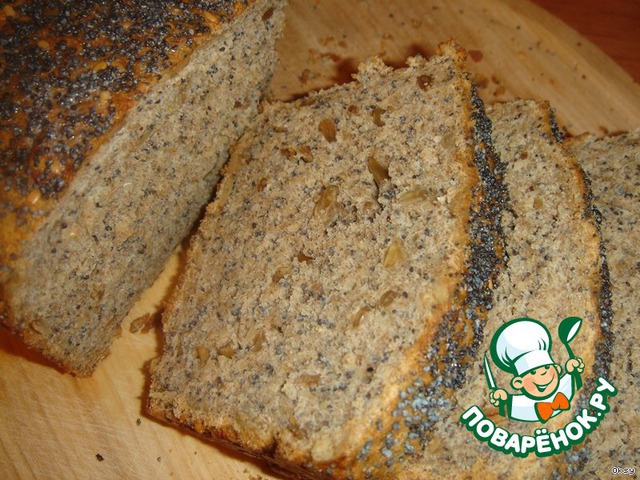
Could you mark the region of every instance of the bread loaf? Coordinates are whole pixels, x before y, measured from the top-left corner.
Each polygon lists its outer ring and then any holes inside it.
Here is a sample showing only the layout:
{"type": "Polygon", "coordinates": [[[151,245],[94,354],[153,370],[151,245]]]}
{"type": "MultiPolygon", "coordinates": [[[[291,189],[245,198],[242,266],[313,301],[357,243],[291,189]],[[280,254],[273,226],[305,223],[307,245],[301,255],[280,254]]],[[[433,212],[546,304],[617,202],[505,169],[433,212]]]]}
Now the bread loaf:
{"type": "Polygon", "coordinates": [[[611,281],[611,297],[614,316],[609,328],[612,334],[611,343],[598,354],[607,362],[602,367],[602,373],[618,390],[618,394],[611,402],[612,412],[585,441],[578,471],[579,475],[590,478],[607,478],[613,467],[626,468],[637,467],[638,451],[640,444],[640,433],[637,428],[640,406],[637,396],[639,383],[637,367],[640,363],[638,317],[640,310],[638,295],[640,288],[639,262],[640,230],[637,225],[640,214],[640,129],[633,132],[599,139],[589,134],[567,140],[567,147],[579,160],[591,180],[595,206],[602,215],[601,228],[604,240],[611,281]]]}
{"type": "Polygon", "coordinates": [[[146,1],[130,2],[17,2],[5,4],[0,13],[0,277],[0,321],[64,370],[79,375],[89,375],[107,352],[121,321],[141,291],[153,281],[178,243],[186,236],[208,201],[229,148],[256,114],[259,99],[276,64],[274,44],[283,23],[282,0],[265,0],[198,2],[146,1]]]}
{"type": "Polygon", "coordinates": [[[445,393],[461,386],[470,359],[475,359],[486,312],[491,306],[490,287],[503,258],[499,232],[504,193],[490,147],[490,131],[481,102],[463,68],[464,51],[449,43],[432,59],[411,58],[406,69],[394,71],[374,58],[359,69],[357,81],[314,94],[292,103],[270,104],[236,146],[217,195],[190,246],[186,268],[163,316],[164,342],[162,356],[152,364],[148,409],[153,415],[254,455],[266,458],[302,476],[362,477],[388,458],[366,446],[386,437],[400,420],[394,412],[416,380],[433,395],[423,400],[435,407],[450,401],[445,393]]]}

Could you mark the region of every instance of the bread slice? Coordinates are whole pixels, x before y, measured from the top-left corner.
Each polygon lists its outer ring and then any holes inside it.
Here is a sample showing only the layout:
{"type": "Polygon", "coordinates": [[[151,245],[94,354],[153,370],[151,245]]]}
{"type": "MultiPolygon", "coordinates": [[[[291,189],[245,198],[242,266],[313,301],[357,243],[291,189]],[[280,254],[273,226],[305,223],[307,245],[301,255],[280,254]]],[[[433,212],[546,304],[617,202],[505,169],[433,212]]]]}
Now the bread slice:
{"type": "Polygon", "coordinates": [[[229,0],[195,4],[164,1],[55,3],[17,2],[3,6],[0,56],[3,72],[1,77],[0,192],[0,321],[64,370],[77,375],[89,375],[107,352],[121,321],[142,289],[150,285],[178,243],[185,237],[211,197],[220,166],[228,159],[228,150],[256,114],[258,101],[277,63],[274,44],[283,23],[282,0],[239,2],[229,0]]]}
{"type": "Polygon", "coordinates": [[[640,217],[640,130],[629,133],[603,138],[586,135],[570,139],[566,143],[570,151],[578,158],[591,181],[595,206],[602,215],[601,224],[611,281],[611,298],[614,317],[609,328],[612,335],[611,342],[598,352],[603,361],[600,374],[609,380],[618,390],[618,395],[610,401],[612,411],[586,440],[578,470],[581,475],[602,478],[609,476],[612,467],[628,468],[637,466],[640,433],[637,428],[640,408],[637,396],[639,384],[637,367],[640,363],[638,315],[640,311],[638,296],[640,289],[639,261],[640,231],[637,224],[640,217]]]}
{"type": "MultiPolygon", "coordinates": [[[[577,446],[571,456],[556,455],[540,458],[531,452],[525,459],[494,450],[476,438],[459,419],[466,410],[476,404],[495,425],[511,433],[533,436],[536,429],[543,427],[552,432],[565,425],[585,406],[585,399],[593,390],[598,358],[594,355],[603,340],[601,322],[611,319],[604,293],[607,288],[606,266],[600,250],[600,239],[584,175],[574,157],[564,150],[553,113],[548,103],[529,100],[520,100],[486,107],[492,123],[494,148],[505,168],[504,181],[509,193],[510,207],[502,217],[506,245],[507,267],[499,275],[494,292],[496,302],[489,313],[478,355],[472,359],[473,373],[455,393],[422,442],[420,454],[411,456],[401,478],[414,479],[439,478],[566,478],[577,466],[576,454],[584,445],[577,446]],[[569,316],[580,316],[584,323],[570,347],[585,363],[584,386],[571,401],[571,411],[553,417],[545,424],[524,422],[500,416],[499,410],[489,402],[490,389],[484,374],[482,355],[489,352],[493,334],[508,320],[525,317],[539,320],[548,328],[552,341],[551,356],[563,369],[569,355],[558,339],[557,329],[560,321],[569,316]]],[[[512,376],[490,363],[497,387],[516,393],[510,385],[512,376]]]]}
{"type": "Polygon", "coordinates": [[[165,341],[162,356],[152,364],[148,409],[152,415],[281,465],[299,475],[356,476],[369,442],[385,437],[397,420],[392,413],[415,378],[453,389],[462,382],[469,358],[475,358],[479,331],[491,302],[490,286],[502,259],[499,228],[504,196],[489,146],[490,132],[481,102],[463,68],[464,52],[453,44],[444,44],[434,59],[410,58],[407,68],[395,71],[373,58],[359,69],[357,81],[314,94],[292,103],[270,104],[235,148],[215,202],[210,206],[189,251],[186,268],[163,316],[165,341]],[[435,362],[447,371],[446,380],[422,371],[435,362]]]}

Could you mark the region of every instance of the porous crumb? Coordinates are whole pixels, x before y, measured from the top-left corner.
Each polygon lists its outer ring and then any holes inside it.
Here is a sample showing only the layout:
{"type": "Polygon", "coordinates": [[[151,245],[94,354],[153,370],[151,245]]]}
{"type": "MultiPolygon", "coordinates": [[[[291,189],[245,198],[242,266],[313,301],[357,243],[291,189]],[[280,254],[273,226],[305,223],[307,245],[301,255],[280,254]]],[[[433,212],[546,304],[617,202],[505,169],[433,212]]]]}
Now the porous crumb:
{"type": "MultiPolygon", "coordinates": [[[[479,441],[457,420],[466,409],[476,404],[498,426],[519,435],[532,435],[532,424],[501,417],[490,403],[486,377],[479,367],[497,329],[507,321],[525,316],[544,322],[554,338],[561,320],[569,316],[581,316],[583,325],[571,346],[587,366],[583,376],[588,386],[571,400],[571,411],[550,420],[546,427],[553,432],[567,424],[585,405],[588,393],[593,391],[595,354],[602,340],[600,325],[609,318],[602,307],[600,292],[604,290],[605,268],[600,252],[600,240],[584,176],[575,159],[564,150],[556,133],[558,126],[548,103],[521,100],[492,105],[486,109],[492,126],[492,140],[503,169],[502,177],[508,190],[509,203],[501,222],[505,243],[506,268],[499,273],[493,288],[493,302],[476,349],[465,359],[473,365],[473,375],[467,375],[463,383],[450,382],[448,370],[457,368],[450,362],[440,363],[441,351],[434,351],[427,373],[439,379],[428,387],[417,381],[405,391],[395,417],[412,425],[407,436],[414,451],[403,467],[409,478],[441,478],[454,479],[462,468],[474,478],[553,478],[553,472],[567,464],[577,467],[576,463],[556,454],[545,458],[532,455],[514,462],[510,456],[479,441]],[[455,465],[457,469],[441,469],[442,464],[455,465]]],[[[512,376],[494,366],[492,370],[496,384],[508,390],[512,376]]],[[[553,359],[562,366],[568,358],[566,350],[561,346],[552,350],[553,359]]],[[[443,345],[445,352],[451,347],[443,345]]]]}
{"type": "Polygon", "coordinates": [[[602,422],[596,431],[591,433],[585,444],[589,452],[576,467],[580,474],[591,472],[605,472],[613,462],[617,465],[634,465],[636,454],[628,445],[640,445],[640,432],[637,428],[637,413],[626,406],[637,405],[636,390],[623,387],[634,383],[637,374],[634,369],[640,362],[638,344],[637,319],[640,309],[637,293],[640,289],[640,259],[637,248],[640,243],[640,230],[637,223],[640,215],[640,129],[631,132],[599,138],[593,135],[584,135],[566,140],[565,144],[581,163],[591,182],[594,207],[598,215],[603,237],[603,253],[606,257],[611,282],[610,289],[601,296],[603,304],[608,304],[613,313],[601,323],[604,341],[599,344],[594,370],[619,389],[612,410],[615,414],[612,422],[602,422]]]}
{"type": "MultiPolygon", "coordinates": [[[[412,382],[411,371],[423,371],[416,352],[441,343],[450,332],[441,330],[443,324],[455,325],[449,314],[463,324],[477,324],[490,306],[487,291],[498,264],[496,227],[503,202],[494,175],[483,107],[467,74],[462,69],[462,51],[448,44],[434,59],[411,58],[406,69],[394,70],[375,58],[360,67],[356,81],[316,93],[295,102],[267,104],[250,132],[237,145],[218,194],[192,242],[185,273],[164,315],[165,342],[163,356],[151,367],[150,412],[185,425],[205,436],[225,432],[226,440],[248,446],[256,455],[275,455],[283,463],[291,453],[308,461],[305,470],[339,472],[338,457],[359,454],[372,434],[384,440],[395,421],[391,416],[396,394],[412,382]],[[309,149],[311,162],[299,157],[302,145],[309,149]],[[486,249],[475,240],[482,234],[486,249]],[[203,346],[210,354],[203,363],[203,346]],[[267,176],[263,189],[255,187],[267,176]]],[[[462,331],[450,353],[452,360],[474,346],[474,335],[462,331]]],[[[465,366],[452,368],[452,383],[461,381],[465,366]]],[[[398,465],[397,459],[384,457],[383,463],[398,465]]],[[[385,442],[384,453],[394,451],[385,442]]]]}
{"type": "MultiPolygon", "coordinates": [[[[237,2],[230,0],[194,3],[159,0],[144,2],[9,2],[16,15],[1,19],[0,40],[2,136],[4,146],[0,163],[0,321],[64,370],[80,376],[89,375],[106,355],[126,315],[144,289],[152,284],[179,243],[190,232],[212,194],[229,149],[256,115],[258,102],[278,61],[274,44],[284,20],[282,1],[237,2]]],[[[147,329],[146,319],[132,323],[133,328],[147,329]]]]}

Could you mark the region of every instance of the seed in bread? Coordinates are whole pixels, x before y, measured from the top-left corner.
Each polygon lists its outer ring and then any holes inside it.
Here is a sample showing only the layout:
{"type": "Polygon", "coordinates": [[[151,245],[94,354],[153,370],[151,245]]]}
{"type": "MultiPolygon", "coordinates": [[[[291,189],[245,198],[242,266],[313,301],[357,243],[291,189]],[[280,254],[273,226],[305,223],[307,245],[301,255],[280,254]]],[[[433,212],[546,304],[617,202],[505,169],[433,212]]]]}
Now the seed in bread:
{"type": "Polygon", "coordinates": [[[307,475],[355,475],[367,444],[391,432],[397,420],[392,413],[417,375],[427,388],[432,382],[451,387],[461,384],[492,298],[490,287],[502,260],[500,217],[505,198],[490,147],[490,127],[472,83],[463,68],[464,52],[449,43],[432,60],[410,59],[407,68],[394,71],[375,58],[361,67],[355,82],[317,93],[294,102],[269,104],[235,148],[216,197],[190,246],[186,268],[163,316],[164,343],[162,356],[153,363],[148,410],[158,417],[307,475]],[[440,361],[448,372],[446,381],[423,374],[430,363],[440,361]]]}
{"type": "MultiPolygon", "coordinates": [[[[481,367],[484,353],[489,352],[492,337],[499,327],[509,320],[526,317],[541,321],[550,330],[552,341],[552,358],[563,367],[569,357],[556,336],[559,321],[570,316],[582,317],[583,324],[571,347],[585,363],[585,385],[571,401],[571,410],[550,419],[544,426],[550,433],[564,426],[585,406],[585,401],[593,390],[600,345],[607,340],[600,326],[610,318],[611,312],[601,293],[608,288],[606,264],[601,253],[601,241],[584,175],[576,159],[565,150],[560,142],[561,136],[549,103],[529,100],[520,100],[488,106],[487,113],[492,122],[494,148],[504,166],[504,179],[510,202],[503,216],[503,230],[505,237],[506,268],[499,274],[494,290],[495,300],[484,329],[482,342],[472,361],[475,375],[468,375],[464,384],[450,394],[450,403],[440,411],[420,448],[404,462],[402,479],[451,478],[564,478],[576,468],[575,451],[580,451],[582,445],[577,446],[572,456],[556,455],[540,458],[531,452],[525,459],[494,450],[474,437],[459,420],[461,414],[474,405],[478,406],[495,425],[519,435],[531,435],[543,425],[501,417],[498,409],[489,402],[490,390],[481,367]]],[[[508,390],[512,376],[494,367],[492,371],[498,387],[508,390]]],[[[408,408],[410,415],[421,415],[413,409],[408,408]]]]}
{"type": "Polygon", "coordinates": [[[599,138],[588,134],[566,140],[567,147],[580,161],[591,182],[595,206],[601,215],[601,228],[611,280],[611,299],[614,316],[608,327],[612,340],[597,353],[607,363],[602,365],[600,373],[618,388],[618,394],[611,403],[613,411],[585,441],[576,471],[582,476],[607,477],[612,467],[637,467],[637,447],[640,443],[640,433],[637,427],[640,407],[637,397],[639,382],[636,368],[640,362],[638,320],[640,305],[638,298],[640,284],[638,247],[640,243],[640,230],[637,223],[640,216],[640,130],[614,136],[599,138]]]}
{"type": "Polygon", "coordinates": [[[266,0],[243,2],[228,0],[195,5],[173,1],[105,2],[16,2],[0,11],[0,62],[3,66],[0,81],[0,321],[64,370],[79,375],[89,375],[107,352],[121,321],[141,291],[153,281],[178,243],[187,235],[210,198],[222,164],[228,159],[228,150],[257,112],[257,103],[276,65],[274,44],[283,23],[282,1],[266,0]]]}

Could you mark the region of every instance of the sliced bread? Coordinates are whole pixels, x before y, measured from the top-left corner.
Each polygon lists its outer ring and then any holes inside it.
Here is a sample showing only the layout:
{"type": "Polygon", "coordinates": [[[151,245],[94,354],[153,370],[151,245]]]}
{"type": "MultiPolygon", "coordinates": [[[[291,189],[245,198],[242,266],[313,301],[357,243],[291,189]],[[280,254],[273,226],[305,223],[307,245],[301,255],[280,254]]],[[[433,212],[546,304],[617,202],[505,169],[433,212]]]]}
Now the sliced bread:
{"type": "Polygon", "coordinates": [[[569,139],[566,143],[570,151],[578,158],[591,181],[595,206],[602,215],[601,227],[611,279],[611,297],[614,316],[610,329],[613,335],[611,345],[600,353],[608,362],[601,373],[619,390],[616,398],[611,401],[612,412],[587,439],[578,472],[585,477],[606,478],[611,474],[613,468],[637,468],[640,455],[640,432],[638,428],[640,405],[637,395],[640,384],[640,376],[638,372],[640,332],[638,321],[640,314],[640,302],[637,297],[640,290],[640,230],[638,223],[640,216],[640,129],[633,132],[604,138],[587,135],[569,139]]]}
{"type": "Polygon", "coordinates": [[[398,420],[393,413],[417,377],[427,389],[434,385],[433,402],[449,402],[438,392],[459,389],[470,360],[476,359],[480,331],[491,302],[491,287],[502,260],[500,225],[504,193],[490,148],[490,131],[483,107],[463,67],[465,53],[453,44],[444,44],[432,59],[410,58],[407,68],[394,71],[375,58],[361,66],[354,82],[313,94],[296,102],[270,104],[236,146],[216,196],[189,248],[187,265],[163,315],[164,342],[162,356],[152,363],[148,408],[152,415],[243,451],[268,459],[296,475],[347,477],[365,475],[367,466],[385,462],[385,456],[366,447],[391,432],[398,420]],[[424,370],[436,362],[443,378],[424,370]]]}
{"type": "MultiPolygon", "coordinates": [[[[505,236],[507,265],[496,281],[494,306],[489,313],[478,355],[473,360],[473,375],[468,375],[465,384],[454,393],[422,443],[419,455],[408,456],[402,479],[445,478],[564,478],[579,467],[580,455],[553,455],[540,458],[532,451],[524,459],[492,449],[475,437],[460,420],[461,414],[475,405],[497,426],[508,432],[531,436],[542,427],[552,432],[573,420],[574,415],[584,407],[585,393],[592,394],[597,367],[596,353],[605,337],[601,331],[601,323],[610,320],[610,312],[603,294],[607,289],[606,265],[601,254],[601,242],[584,175],[575,158],[564,150],[551,108],[547,103],[525,100],[489,106],[487,112],[492,122],[494,148],[505,168],[504,181],[508,191],[510,207],[503,217],[503,229],[505,236]],[[571,409],[550,419],[546,424],[526,422],[499,414],[499,408],[490,403],[491,389],[488,385],[481,355],[490,355],[492,337],[504,323],[517,318],[530,318],[542,322],[549,331],[551,339],[549,345],[552,359],[564,369],[568,356],[557,335],[559,322],[570,315],[584,319],[581,328],[570,348],[584,361],[584,385],[571,400],[571,409]]],[[[491,370],[497,387],[518,394],[509,384],[515,375],[502,371],[492,361],[491,370]]],[[[424,414],[410,409],[409,415],[421,419],[424,414]]]]}
{"type": "Polygon", "coordinates": [[[283,23],[282,0],[196,2],[148,1],[128,2],[12,2],[0,10],[0,292],[0,321],[64,370],[77,375],[89,375],[107,352],[122,320],[142,290],[151,284],[178,243],[186,236],[208,202],[229,149],[256,114],[258,102],[277,63],[274,44],[283,23]]]}

